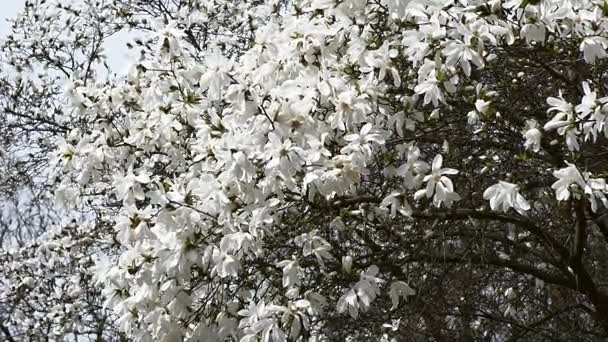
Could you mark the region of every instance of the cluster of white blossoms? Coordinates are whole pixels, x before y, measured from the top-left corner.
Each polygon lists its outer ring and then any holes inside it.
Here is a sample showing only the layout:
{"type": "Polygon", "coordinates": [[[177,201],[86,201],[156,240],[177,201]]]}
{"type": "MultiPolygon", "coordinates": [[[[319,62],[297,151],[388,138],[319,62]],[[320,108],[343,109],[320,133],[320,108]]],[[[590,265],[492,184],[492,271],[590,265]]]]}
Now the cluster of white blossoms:
{"type": "MultiPolygon", "coordinates": [[[[406,279],[386,278],[383,268],[331,247],[328,235],[304,221],[288,221],[289,215],[304,211],[314,218],[315,211],[351,203],[368,203],[366,209],[348,211],[345,215],[393,218],[398,214],[415,221],[418,211],[456,208],[463,197],[455,180],[472,172],[450,167],[450,144],[421,149],[419,143],[433,134],[418,128],[423,123],[445,124],[463,119],[472,131],[483,131],[486,120],[498,120],[502,114],[493,105],[503,95],[490,84],[482,84],[476,74],[496,61],[501,47],[516,44],[537,46],[561,40],[577,43],[586,64],[600,63],[607,55],[608,40],[601,35],[608,27],[604,2],[588,0],[527,1],[513,0],[384,0],[372,1],[346,0],[257,1],[197,0],[197,5],[151,24],[148,45],[125,77],[106,82],[83,82],[75,74],[64,92],[76,118],[88,124],[88,130],[72,130],[56,152],[61,181],[55,195],[65,209],[84,197],[96,208],[111,218],[119,248],[96,267],[94,277],[118,318],[118,325],[135,341],[256,341],[311,340],[323,338],[323,322],[316,318],[328,311],[357,318],[383,295],[394,308],[417,291],[409,287],[406,279]],[[202,27],[222,16],[231,26],[217,27],[203,47],[195,44],[188,27],[202,27]],[[471,94],[466,112],[452,108],[452,97],[466,89],[471,94]],[[318,277],[346,279],[342,288],[324,287],[318,277]],[[369,190],[377,172],[387,178],[382,192],[369,190]]],[[[582,144],[593,144],[602,136],[608,137],[608,98],[600,98],[585,80],[577,103],[571,103],[560,94],[547,98],[546,117],[530,117],[518,133],[522,150],[529,154],[549,153],[544,149],[563,144],[552,136],[563,136],[572,157],[557,168],[543,171],[554,178],[554,200],[587,199],[595,210],[606,203],[607,183],[575,163],[582,144]]],[[[506,175],[475,195],[490,210],[528,216],[535,204],[520,192],[524,185],[506,175]]],[[[348,232],[339,218],[330,224],[343,234],[348,232]]]]}
{"type": "MultiPolygon", "coordinates": [[[[32,241],[22,248],[2,251],[0,257],[2,268],[0,275],[0,303],[3,309],[0,314],[4,330],[17,327],[18,331],[27,331],[26,335],[12,335],[13,340],[25,340],[30,336],[66,336],[74,339],[74,334],[78,334],[83,338],[92,339],[96,337],[112,340],[119,338],[118,332],[112,328],[110,308],[103,308],[103,302],[98,289],[92,281],[92,271],[98,266],[89,248],[100,235],[92,224],[83,224],[78,226],[69,226],[47,232],[38,239],[32,241]],[[108,329],[100,331],[90,331],[89,327],[99,325],[107,325],[108,329]],[[80,236],[72,240],[71,236],[80,236]]],[[[104,247],[97,244],[96,251],[103,251],[104,247]]]]}

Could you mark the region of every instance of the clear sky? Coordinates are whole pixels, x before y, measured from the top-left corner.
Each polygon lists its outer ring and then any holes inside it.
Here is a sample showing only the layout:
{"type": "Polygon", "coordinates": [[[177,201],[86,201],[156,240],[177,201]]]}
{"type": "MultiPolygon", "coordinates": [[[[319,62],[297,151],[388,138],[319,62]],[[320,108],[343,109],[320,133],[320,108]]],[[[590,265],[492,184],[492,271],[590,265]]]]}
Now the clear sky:
{"type": "Polygon", "coordinates": [[[0,34],[3,35],[7,33],[9,25],[7,24],[6,19],[13,17],[19,12],[20,12],[23,7],[25,3],[25,0],[2,0],[2,6],[0,10],[0,34]]]}

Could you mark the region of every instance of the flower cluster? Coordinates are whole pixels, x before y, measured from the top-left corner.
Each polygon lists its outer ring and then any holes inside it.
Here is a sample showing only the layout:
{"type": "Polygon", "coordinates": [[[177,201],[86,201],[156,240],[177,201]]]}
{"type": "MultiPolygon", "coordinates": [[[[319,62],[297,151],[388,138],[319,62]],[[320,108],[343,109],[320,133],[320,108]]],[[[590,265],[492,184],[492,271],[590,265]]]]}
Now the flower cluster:
{"type": "MultiPolygon", "coordinates": [[[[123,332],[135,341],[270,341],[324,339],[324,328],[335,314],[356,319],[373,309],[376,302],[391,303],[393,311],[418,292],[411,287],[404,267],[383,267],[372,255],[383,247],[365,233],[389,222],[409,223],[436,213],[456,213],[460,206],[502,215],[535,216],[538,202],[576,200],[590,204],[592,213],[606,203],[607,187],[597,168],[563,163],[594,152],[588,149],[608,136],[608,97],[601,97],[598,82],[580,80],[544,61],[529,62],[562,81],[565,92],[544,96],[540,110],[512,114],[504,85],[525,81],[525,75],[506,81],[484,71],[501,68],[507,50],[514,47],[559,53],[564,40],[582,54],[582,63],[598,65],[607,55],[608,40],[602,36],[608,22],[596,1],[430,0],[360,2],[356,0],[248,1],[192,1],[170,8],[162,20],[154,19],[155,7],[138,13],[140,2],[124,0],[114,5],[111,14],[118,26],[137,28],[145,38],[136,43],[139,54],[125,75],[109,77],[104,83],[94,74],[69,73],[61,100],[67,109],[63,121],[80,123],[67,129],[53,156],[56,200],[66,212],[91,210],[78,219],[89,223],[94,213],[109,218],[113,231],[110,255],[88,268],[123,332]],[[521,175],[502,170],[501,163],[513,163],[516,158],[521,175]],[[517,145],[509,150],[500,145],[515,138],[517,145]],[[533,164],[540,172],[526,170],[533,164]]],[[[31,279],[19,279],[22,287],[32,286],[31,279]]]]}

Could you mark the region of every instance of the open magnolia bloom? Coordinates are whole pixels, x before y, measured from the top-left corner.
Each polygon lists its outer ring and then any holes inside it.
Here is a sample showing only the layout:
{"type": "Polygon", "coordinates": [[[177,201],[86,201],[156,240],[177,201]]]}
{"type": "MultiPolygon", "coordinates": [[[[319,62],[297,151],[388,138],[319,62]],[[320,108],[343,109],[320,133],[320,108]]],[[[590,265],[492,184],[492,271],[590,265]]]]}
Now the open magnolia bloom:
{"type": "Polygon", "coordinates": [[[0,275],[0,340],[5,340],[254,341],[597,340],[608,336],[608,222],[605,218],[608,168],[607,7],[602,1],[440,0],[304,0],[74,1],[29,1],[3,45],[0,97],[4,111],[0,116],[0,195],[7,208],[0,211],[0,235],[3,245],[0,275]],[[108,37],[126,32],[130,54],[123,62],[124,74],[110,68],[108,37]],[[48,230],[56,233],[25,241],[48,230]],[[20,234],[33,226],[36,234],[20,234]],[[75,312],[88,313],[78,321],[75,312]]]}
{"type": "Polygon", "coordinates": [[[444,203],[447,208],[451,207],[453,202],[458,201],[461,197],[454,191],[453,182],[445,175],[453,175],[458,174],[458,170],[450,168],[442,168],[443,158],[441,155],[437,155],[433,160],[431,168],[431,174],[424,177],[423,181],[427,182],[426,189],[422,189],[415,193],[415,197],[420,198],[426,195],[427,198],[433,197],[433,204],[439,207],[444,203]]]}
{"type": "Polygon", "coordinates": [[[569,199],[573,190],[573,188],[578,187],[578,194],[575,193],[575,196],[580,195],[580,193],[586,191],[587,187],[588,187],[583,177],[576,167],[575,165],[568,163],[568,167],[555,171],[554,176],[559,179],[551,186],[555,191],[556,196],[557,200],[562,201],[569,199]]]}
{"type": "Polygon", "coordinates": [[[483,198],[490,201],[490,208],[493,210],[502,210],[503,212],[507,212],[509,208],[514,208],[517,212],[521,214],[530,209],[530,205],[520,193],[517,185],[503,181],[499,181],[498,183],[491,186],[484,191],[483,198]]]}

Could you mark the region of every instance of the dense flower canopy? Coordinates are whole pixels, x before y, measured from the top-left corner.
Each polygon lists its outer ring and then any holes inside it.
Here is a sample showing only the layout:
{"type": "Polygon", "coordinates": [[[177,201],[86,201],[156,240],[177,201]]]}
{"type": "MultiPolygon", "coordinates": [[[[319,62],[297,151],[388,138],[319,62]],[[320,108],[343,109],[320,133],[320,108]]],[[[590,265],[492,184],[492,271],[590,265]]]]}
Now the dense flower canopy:
{"type": "Polygon", "coordinates": [[[594,0],[417,0],[185,1],[29,1],[5,43],[2,61],[13,70],[3,78],[4,95],[22,104],[21,92],[38,93],[54,105],[35,103],[31,112],[7,103],[2,123],[11,133],[34,122],[44,127],[28,139],[45,139],[45,193],[52,194],[60,231],[18,248],[8,247],[0,256],[8,260],[0,274],[2,332],[9,337],[41,326],[20,307],[22,289],[58,288],[50,299],[59,318],[76,309],[67,300],[95,311],[82,320],[111,316],[106,325],[45,318],[49,333],[61,338],[73,334],[139,341],[278,341],[464,339],[566,338],[580,329],[580,336],[608,336],[608,291],[606,279],[608,228],[601,219],[606,200],[608,93],[606,87],[608,3],[594,0]],[[135,52],[125,75],[108,71],[102,41],[121,30],[136,36],[128,46],[135,52]],[[36,280],[52,274],[31,271],[46,253],[54,253],[66,280],[57,285],[36,280]],[[84,282],[94,299],[78,304],[84,282]],[[436,293],[437,309],[425,309],[436,293]]]}

